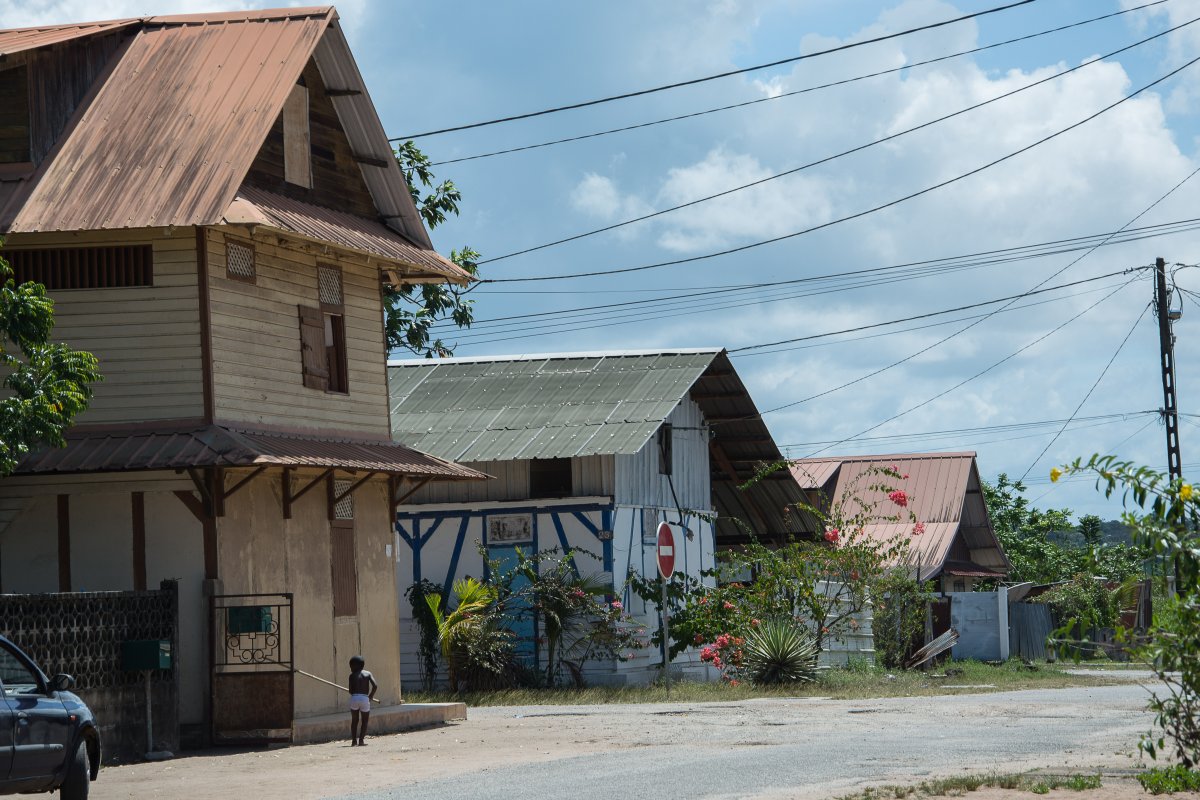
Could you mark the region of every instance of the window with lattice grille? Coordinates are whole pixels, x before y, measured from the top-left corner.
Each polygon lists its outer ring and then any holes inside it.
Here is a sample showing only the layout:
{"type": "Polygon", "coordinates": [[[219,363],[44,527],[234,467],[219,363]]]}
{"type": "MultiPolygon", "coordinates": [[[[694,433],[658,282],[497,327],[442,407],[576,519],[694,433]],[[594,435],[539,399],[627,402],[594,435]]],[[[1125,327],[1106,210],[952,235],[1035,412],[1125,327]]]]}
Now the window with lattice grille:
{"type": "Polygon", "coordinates": [[[336,267],[325,265],[318,265],[318,277],[319,283],[318,290],[320,303],[325,306],[335,306],[340,307],[344,305],[342,276],[341,270],[336,267]]]}
{"type": "Polygon", "coordinates": [[[227,241],[226,249],[227,276],[232,279],[252,283],[256,282],[256,275],[255,252],[252,246],[234,241],[227,241]]]}
{"type": "Polygon", "coordinates": [[[335,498],[340,497],[341,499],[335,504],[334,513],[334,518],[340,520],[350,520],[354,519],[354,505],[352,493],[346,493],[352,484],[351,480],[341,480],[339,479],[334,481],[334,490],[335,498]]]}
{"type": "Polygon", "coordinates": [[[18,283],[31,281],[43,284],[49,291],[64,290],[153,286],[153,249],[151,245],[128,245],[122,246],[31,249],[25,250],[4,249],[0,254],[9,262],[18,283]]]}

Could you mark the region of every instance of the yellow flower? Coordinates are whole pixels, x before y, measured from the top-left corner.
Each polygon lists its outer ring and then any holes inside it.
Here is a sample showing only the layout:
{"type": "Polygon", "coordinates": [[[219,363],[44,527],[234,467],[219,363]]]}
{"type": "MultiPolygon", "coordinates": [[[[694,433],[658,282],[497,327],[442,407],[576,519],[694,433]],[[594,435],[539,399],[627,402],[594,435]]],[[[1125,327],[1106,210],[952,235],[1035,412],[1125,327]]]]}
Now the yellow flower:
{"type": "Polygon", "coordinates": [[[1063,470],[1057,467],[1053,467],[1050,472],[1050,478],[1051,482],[1057,482],[1063,474],[1063,470]]]}
{"type": "Polygon", "coordinates": [[[1188,501],[1192,499],[1193,495],[1193,488],[1191,484],[1185,483],[1180,486],[1178,495],[1181,500],[1188,501]]]}

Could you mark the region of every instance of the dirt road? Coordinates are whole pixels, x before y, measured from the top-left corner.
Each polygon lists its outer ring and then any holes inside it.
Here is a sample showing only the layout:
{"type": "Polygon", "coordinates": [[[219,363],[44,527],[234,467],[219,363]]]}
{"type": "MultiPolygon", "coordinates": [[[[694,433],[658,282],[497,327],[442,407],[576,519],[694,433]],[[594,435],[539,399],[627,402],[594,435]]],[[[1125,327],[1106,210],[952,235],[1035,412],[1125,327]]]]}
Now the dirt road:
{"type": "Polygon", "coordinates": [[[974,772],[1012,772],[1040,768],[1080,772],[1133,766],[1137,736],[1149,726],[1144,687],[1127,685],[953,696],[846,701],[815,698],[754,700],[734,703],[603,706],[545,706],[472,709],[467,722],[443,728],[375,738],[364,749],[336,743],[243,752],[214,751],[159,764],[140,764],[104,770],[93,788],[94,798],[174,798],[250,797],[254,800],[419,798],[423,800],[518,797],[536,800],[641,797],[686,798],[763,797],[825,798],[847,794],[871,785],[914,783],[927,778],[974,772]]]}

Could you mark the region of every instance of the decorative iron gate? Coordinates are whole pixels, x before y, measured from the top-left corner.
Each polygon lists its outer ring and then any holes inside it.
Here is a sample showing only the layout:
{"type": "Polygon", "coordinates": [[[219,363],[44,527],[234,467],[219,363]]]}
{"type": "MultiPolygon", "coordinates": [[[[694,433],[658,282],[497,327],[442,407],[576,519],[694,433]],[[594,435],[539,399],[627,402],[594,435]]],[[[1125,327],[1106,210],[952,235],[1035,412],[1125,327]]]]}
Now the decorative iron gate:
{"type": "Polygon", "coordinates": [[[294,636],[293,597],[292,593],[267,594],[218,595],[211,598],[210,613],[212,652],[211,675],[212,737],[215,744],[247,744],[291,741],[294,712],[294,636]]]}

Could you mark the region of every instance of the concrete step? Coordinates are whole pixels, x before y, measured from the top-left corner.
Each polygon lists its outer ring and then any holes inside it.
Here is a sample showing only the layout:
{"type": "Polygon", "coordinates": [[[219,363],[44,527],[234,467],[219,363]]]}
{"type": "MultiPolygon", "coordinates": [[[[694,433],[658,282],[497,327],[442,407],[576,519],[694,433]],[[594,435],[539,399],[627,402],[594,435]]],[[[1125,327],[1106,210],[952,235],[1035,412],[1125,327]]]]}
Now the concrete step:
{"type": "MultiPolygon", "coordinates": [[[[467,719],[466,703],[413,703],[390,706],[374,707],[370,714],[368,735],[376,735],[435,726],[467,719]]],[[[293,741],[299,743],[330,741],[349,738],[351,718],[349,711],[298,719],[293,722],[293,741]]]]}

